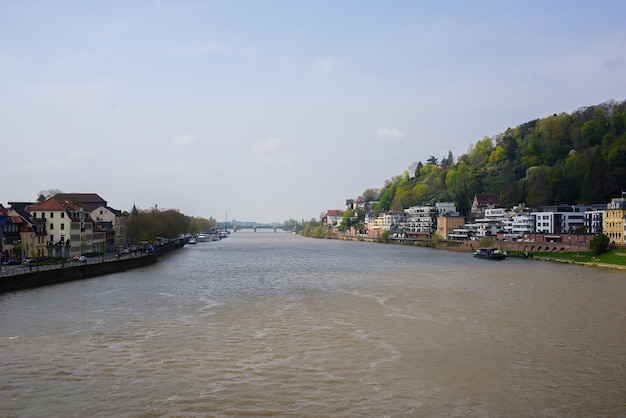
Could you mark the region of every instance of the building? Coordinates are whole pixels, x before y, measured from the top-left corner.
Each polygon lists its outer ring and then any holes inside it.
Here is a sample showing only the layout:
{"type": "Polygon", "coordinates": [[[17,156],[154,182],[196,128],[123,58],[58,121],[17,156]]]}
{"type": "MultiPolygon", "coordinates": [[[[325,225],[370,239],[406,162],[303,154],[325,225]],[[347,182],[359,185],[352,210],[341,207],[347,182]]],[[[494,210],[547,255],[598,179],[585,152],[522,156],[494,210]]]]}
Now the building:
{"type": "Polygon", "coordinates": [[[1,203],[0,206],[0,254],[1,252],[0,262],[4,262],[6,261],[4,257],[4,230],[8,217],[8,211],[1,203]]]}
{"type": "Polygon", "coordinates": [[[607,205],[603,215],[604,216],[603,223],[603,233],[609,237],[611,243],[622,245],[626,243],[624,237],[625,237],[626,219],[625,221],[626,213],[626,199],[622,198],[615,198],[609,203],[607,205]]]}
{"type": "Polygon", "coordinates": [[[511,220],[511,236],[519,237],[525,235],[523,234],[535,233],[535,218],[529,214],[523,213],[512,215],[511,220]]]}
{"type": "Polygon", "coordinates": [[[545,234],[560,234],[573,233],[578,231],[582,231],[585,225],[585,212],[588,207],[582,206],[572,206],[550,206],[542,207],[540,212],[532,212],[531,214],[535,219],[535,229],[536,233],[545,234]]]}
{"type": "Polygon", "coordinates": [[[368,231],[371,231],[375,233],[379,233],[382,231],[389,231],[393,233],[397,233],[400,225],[404,222],[405,218],[405,212],[399,211],[390,210],[387,212],[383,213],[378,216],[374,218],[367,218],[368,231]]]}
{"type": "Polygon", "coordinates": [[[124,248],[128,245],[127,238],[127,216],[120,211],[109,207],[105,205],[101,205],[90,211],[90,216],[105,233],[106,251],[112,251],[124,248]]]}
{"type": "Polygon", "coordinates": [[[484,216],[486,209],[491,209],[500,207],[500,202],[498,196],[494,194],[482,194],[475,195],[471,208],[471,214],[476,217],[480,217],[484,216]]]}
{"type": "Polygon", "coordinates": [[[328,210],[326,214],[323,219],[323,224],[327,226],[336,226],[340,224],[343,218],[343,212],[340,210],[328,210]]]}
{"type": "Polygon", "coordinates": [[[95,239],[94,245],[99,252],[119,250],[128,246],[127,227],[128,216],[124,214],[119,210],[109,207],[106,201],[96,193],[60,193],[54,196],[61,200],[66,200],[73,203],[87,212],[96,225],[93,238],[95,239]]]}
{"type": "Polygon", "coordinates": [[[593,205],[593,208],[591,210],[587,210],[584,214],[584,223],[587,233],[595,235],[603,233],[604,229],[603,230],[604,213],[607,205],[593,205]]]}
{"type": "Polygon", "coordinates": [[[55,196],[41,203],[32,205],[27,209],[37,221],[44,225],[47,233],[46,250],[46,256],[51,257],[67,258],[77,255],[95,253],[99,252],[99,248],[93,244],[93,234],[94,222],[85,210],[68,200],[55,196]]]}
{"type": "Polygon", "coordinates": [[[19,235],[19,245],[21,254],[20,258],[33,258],[44,257],[46,254],[46,242],[47,234],[44,225],[35,219],[31,214],[24,210],[10,208],[9,213],[9,217],[13,225],[17,227],[17,231],[19,235]]]}
{"type": "Polygon", "coordinates": [[[398,231],[406,236],[421,236],[430,237],[437,229],[437,210],[436,206],[413,206],[404,210],[404,217],[398,231]]]}
{"type": "Polygon", "coordinates": [[[453,235],[456,230],[460,230],[464,228],[465,224],[465,217],[460,215],[458,212],[447,212],[437,218],[437,233],[445,239],[466,239],[468,234],[462,235],[453,235]]]}

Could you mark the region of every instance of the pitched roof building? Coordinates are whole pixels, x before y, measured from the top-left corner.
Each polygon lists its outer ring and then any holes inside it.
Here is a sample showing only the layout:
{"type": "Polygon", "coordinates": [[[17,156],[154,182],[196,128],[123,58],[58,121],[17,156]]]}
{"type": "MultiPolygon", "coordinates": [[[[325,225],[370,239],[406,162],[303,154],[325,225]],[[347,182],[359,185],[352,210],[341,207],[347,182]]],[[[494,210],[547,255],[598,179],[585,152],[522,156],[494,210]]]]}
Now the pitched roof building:
{"type": "Polygon", "coordinates": [[[476,194],[471,208],[471,213],[477,215],[484,215],[486,209],[491,209],[496,208],[500,206],[500,202],[498,196],[494,194],[483,194],[476,194]]]}

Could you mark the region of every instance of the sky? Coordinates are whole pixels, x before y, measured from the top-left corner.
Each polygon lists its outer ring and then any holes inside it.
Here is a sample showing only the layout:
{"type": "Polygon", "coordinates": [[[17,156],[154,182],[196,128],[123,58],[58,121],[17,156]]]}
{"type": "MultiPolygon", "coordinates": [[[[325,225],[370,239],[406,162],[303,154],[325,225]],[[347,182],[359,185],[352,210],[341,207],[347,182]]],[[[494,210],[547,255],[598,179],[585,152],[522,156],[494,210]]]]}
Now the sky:
{"type": "Polygon", "coordinates": [[[473,143],[534,119],[626,97],[626,1],[541,0],[411,1],[327,0],[79,1],[0,1],[0,136],[2,145],[0,203],[36,200],[41,191],[55,189],[68,193],[97,193],[116,209],[176,209],[189,216],[246,221],[269,222],[318,218],[329,209],[345,209],[345,202],[404,172],[413,162],[465,154],[473,143]]]}

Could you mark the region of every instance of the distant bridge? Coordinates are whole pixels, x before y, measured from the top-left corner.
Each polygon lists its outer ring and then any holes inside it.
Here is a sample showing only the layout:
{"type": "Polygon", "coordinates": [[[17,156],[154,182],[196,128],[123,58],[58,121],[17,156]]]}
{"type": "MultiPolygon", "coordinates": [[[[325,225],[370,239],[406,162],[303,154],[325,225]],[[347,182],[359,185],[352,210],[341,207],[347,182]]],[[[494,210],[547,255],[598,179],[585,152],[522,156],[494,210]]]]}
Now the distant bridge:
{"type": "Polygon", "coordinates": [[[239,226],[239,225],[232,229],[233,232],[244,230],[253,230],[255,231],[261,229],[268,230],[272,230],[279,231],[277,230],[286,231],[286,230],[283,226],[265,225],[249,225],[239,226]]]}

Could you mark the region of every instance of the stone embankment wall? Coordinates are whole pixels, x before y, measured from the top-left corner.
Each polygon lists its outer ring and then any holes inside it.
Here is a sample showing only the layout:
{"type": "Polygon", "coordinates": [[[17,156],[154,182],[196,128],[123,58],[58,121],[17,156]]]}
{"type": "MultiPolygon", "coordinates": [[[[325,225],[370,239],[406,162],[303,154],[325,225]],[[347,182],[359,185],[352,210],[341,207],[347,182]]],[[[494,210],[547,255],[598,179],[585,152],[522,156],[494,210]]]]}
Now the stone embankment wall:
{"type": "Polygon", "coordinates": [[[0,280],[0,293],[60,283],[70,281],[79,280],[124,271],[156,263],[157,261],[157,255],[153,253],[131,257],[126,257],[98,263],[85,263],[52,269],[39,269],[33,266],[32,271],[26,273],[1,277],[0,280]]]}
{"type": "MultiPolygon", "coordinates": [[[[515,251],[532,253],[537,252],[586,252],[590,250],[588,242],[544,242],[540,241],[528,242],[507,241],[497,240],[493,242],[493,246],[503,251],[515,251]]],[[[439,241],[436,245],[429,240],[405,238],[392,238],[387,242],[396,244],[413,245],[462,252],[472,252],[480,247],[479,241],[470,240],[462,241],[439,241]]],[[[366,236],[337,235],[335,239],[371,242],[380,242],[379,238],[366,236]]]]}
{"type": "MultiPolygon", "coordinates": [[[[590,251],[589,244],[587,243],[578,243],[556,242],[552,243],[548,242],[526,242],[504,241],[495,241],[493,246],[503,251],[515,251],[531,253],[540,252],[585,252],[590,251]]],[[[469,247],[469,251],[473,251],[479,247],[478,241],[464,241],[464,246],[469,247]]]]}
{"type": "Polygon", "coordinates": [[[123,256],[118,258],[97,262],[79,263],[75,262],[67,265],[52,266],[33,266],[29,271],[0,277],[0,293],[25,289],[100,276],[128,270],[156,263],[159,257],[186,245],[187,239],[178,239],[155,247],[153,253],[144,253],[123,256]]]}

